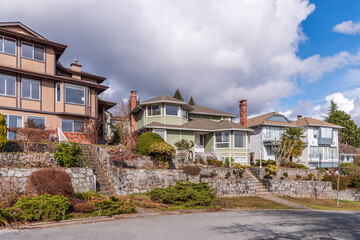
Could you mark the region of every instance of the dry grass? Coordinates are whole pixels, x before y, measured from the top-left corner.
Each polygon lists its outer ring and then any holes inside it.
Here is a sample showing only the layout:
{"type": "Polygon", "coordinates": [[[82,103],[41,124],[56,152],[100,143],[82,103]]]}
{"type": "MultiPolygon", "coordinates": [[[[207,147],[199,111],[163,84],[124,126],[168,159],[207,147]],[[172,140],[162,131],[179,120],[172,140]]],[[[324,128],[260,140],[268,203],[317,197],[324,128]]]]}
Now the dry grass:
{"type": "Polygon", "coordinates": [[[133,194],[129,196],[132,201],[134,202],[135,206],[148,209],[163,210],[163,209],[168,207],[168,205],[164,204],[157,203],[152,201],[149,196],[143,193],[139,193],[141,194],[133,194]]]}
{"type": "Polygon", "coordinates": [[[280,204],[271,201],[255,196],[250,196],[248,197],[225,197],[219,198],[215,200],[215,204],[219,205],[223,208],[248,209],[293,209],[293,208],[280,204]]]}
{"type": "Polygon", "coordinates": [[[300,204],[310,207],[314,209],[323,210],[360,210],[360,202],[357,202],[340,200],[340,205],[338,208],[336,205],[336,200],[334,199],[325,199],[305,198],[295,198],[287,196],[281,196],[281,198],[300,204]]]}
{"type": "Polygon", "coordinates": [[[8,202],[11,204],[15,203],[17,198],[20,196],[19,191],[20,193],[20,188],[19,184],[15,180],[10,177],[0,177],[0,202],[8,202]]]}

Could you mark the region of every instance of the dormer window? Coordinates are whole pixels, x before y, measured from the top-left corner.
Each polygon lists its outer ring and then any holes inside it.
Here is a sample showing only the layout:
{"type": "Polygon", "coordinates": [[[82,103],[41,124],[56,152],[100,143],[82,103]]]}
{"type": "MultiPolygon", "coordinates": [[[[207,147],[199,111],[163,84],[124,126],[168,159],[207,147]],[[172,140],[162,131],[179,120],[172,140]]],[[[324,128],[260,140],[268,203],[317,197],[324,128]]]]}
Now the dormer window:
{"type": "Polygon", "coordinates": [[[7,54],[16,55],[16,40],[14,39],[2,36],[0,36],[0,52],[7,53],[7,54]]]}
{"type": "Polygon", "coordinates": [[[170,105],[166,105],[166,115],[169,116],[178,116],[179,108],[179,106],[170,105]]]}
{"type": "Polygon", "coordinates": [[[161,115],[161,105],[151,105],[153,106],[148,106],[148,116],[157,116],[161,115]]]}
{"type": "Polygon", "coordinates": [[[45,59],[45,47],[29,43],[25,42],[22,42],[21,51],[21,56],[25,58],[32,59],[40,61],[44,61],[45,59]]]}

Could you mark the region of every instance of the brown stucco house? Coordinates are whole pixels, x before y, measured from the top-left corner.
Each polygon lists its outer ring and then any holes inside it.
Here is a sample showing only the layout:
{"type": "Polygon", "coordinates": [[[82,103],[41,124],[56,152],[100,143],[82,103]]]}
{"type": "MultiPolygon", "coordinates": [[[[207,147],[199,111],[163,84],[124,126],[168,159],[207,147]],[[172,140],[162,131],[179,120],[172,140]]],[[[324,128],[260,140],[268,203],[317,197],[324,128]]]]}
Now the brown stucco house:
{"type": "MultiPolygon", "coordinates": [[[[4,115],[8,127],[23,127],[26,120],[31,120],[35,123],[44,125],[48,129],[53,129],[68,138],[76,136],[75,140],[80,141],[78,136],[83,130],[84,122],[92,118],[98,118],[109,108],[115,105],[115,103],[100,100],[97,96],[109,87],[102,84],[106,78],[82,71],[82,66],[75,59],[70,68],[63,67],[59,61],[67,46],[56,42],[50,41],[26,26],[19,22],[0,22],[0,113],[4,115]]],[[[9,132],[8,139],[14,139],[14,134],[9,132]]]]}

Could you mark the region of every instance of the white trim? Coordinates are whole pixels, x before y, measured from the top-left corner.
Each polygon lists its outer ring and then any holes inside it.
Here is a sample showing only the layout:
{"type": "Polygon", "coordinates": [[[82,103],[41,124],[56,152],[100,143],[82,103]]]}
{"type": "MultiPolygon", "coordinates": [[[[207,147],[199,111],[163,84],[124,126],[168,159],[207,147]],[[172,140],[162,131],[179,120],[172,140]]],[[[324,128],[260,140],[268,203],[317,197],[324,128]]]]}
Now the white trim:
{"type": "Polygon", "coordinates": [[[0,96],[13,97],[17,97],[17,86],[16,75],[14,76],[15,75],[1,74],[0,72],[0,77],[1,75],[5,76],[5,94],[0,94],[0,96]],[[15,83],[15,95],[8,95],[7,92],[7,80],[6,76],[13,77],[14,77],[15,83]]]}
{"type": "Polygon", "coordinates": [[[45,62],[46,47],[41,45],[35,44],[29,42],[23,41],[21,41],[21,58],[29,59],[32,60],[40,62],[45,62]],[[23,43],[30,45],[32,45],[32,58],[31,58],[24,56],[23,55],[23,43]],[[36,47],[34,46],[39,47],[44,49],[43,58],[43,60],[36,59],[34,58],[35,52],[34,48],[36,47]]]}
{"type": "Polygon", "coordinates": [[[216,116],[218,116],[222,117],[220,116],[231,117],[235,118],[239,115],[227,114],[222,114],[218,113],[220,114],[214,113],[198,112],[196,112],[190,111],[190,114],[201,115],[216,116]]]}
{"type": "MultiPolygon", "coordinates": [[[[231,132],[229,131],[221,131],[220,133],[223,133],[228,132],[229,134],[229,142],[222,142],[219,144],[224,143],[229,143],[229,147],[219,148],[216,146],[216,133],[214,133],[214,148],[217,149],[231,149],[231,132]]],[[[218,133],[220,132],[216,132],[218,133]]]]}
{"type": "Polygon", "coordinates": [[[179,106],[177,106],[169,104],[170,105],[166,104],[164,106],[165,114],[164,115],[168,117],[179,117],[179,110],[182,108],[179,106]],[[177,113],[177,115],[168,115],[166,109],[167,106],[171,106],[176,107],[178,108],[177,113]]]}
{"type": "Polygon", "coordinates": [[[83,131],[81,132],[75,132],[75,124],[74,126],[75,121],[79,122],[83,122],[81,123],[85,124],[84,121],[78,120],[77,120],[61,119],[61,131],[66,132],[79,133],[83,133],[83,131]],[[63,128],[63,121],[72,122],[72,131],[64,131],[63,128]]]}
{"type": "Polygon", "coordinates": [[[90,108],[91,104],[91,89],[89,88],[87,88],[87,96],[88,100],[87,98],[88,102],[88,105],[90,108]]]}
{"type": "MultiPolygon", "coordinates": [[[[146,117],[157,117],[162,115],[162,108],[161,104],[153,104],[155,105],[150,105],[146,106],[146,117]],[[156,115],[149,115],[149,107],[153,107],[151,106],[160,106],[160,114],[156,115]]],[[[150,111],[151,113],[151,110],[150,111]]]]}
{"type": "Polygon", "coordinates": [[[25,78],[21,77],[21,98],[24,99],[30,100],[41,101],[41,80],[32,79],[28,78],[25,78]],[[32,85],[30,85],[30,97],[23,97],[23,80],[33,82],[39,82],[39,98],[37,99],[32,97],[32,85]]]}
{"type": "Polygon", "coordinates": [[[154,126],[143,126],[143,127],[138,130],[141,130],[143,128],[153,128],[177,130],[194,131],[211,132],[218,132],[235,131],[253,132],[255,132],[251,129],[240,129],[236,128],[226,129],[202,129],[184,128],[172,127],[154,126]]]}
{"type": "Polygon", "coordinates": [[[78,85],[65,83],[65,88],[64,86],[65,92],[65,103],[67,104],[71,104],[84,106],[86,105],[85,96],[85,86],[78,85]],[[81,88],[82,88],[83,92],[83,97],[84,99],[82,105],[81,103],[67,102],[66,96],[68,95],[66,95],[67,91],[66,90],[67,86],[71,86],[69,87],[72,88],[70,87],[77,88],[79,89],[77,90],[81,90],[79,88],[81,88]]]}
{"type": "Polygon", "coordinates": [[[63,84],[59,83],[56,83],[55,91],[56,95],[55,98],[56,96],[56,102],[61,102],[62,98],[62,86],[61,85],[63,84]],[[60,87],[60,100],[58,100],[57,95],[57,90],[59,85],[60,87]]]}
{"type": "Polygon", "coordinates": [[[241,150],[243,149],[247,149],[248,141],[247,136],[249,135],[245,133],[245,147],[243,148],[235,147],[235,133],[243,133],[245,132],[235,131],[231,132],[234,134],[232,134],[233,136],[233,149],[237,149],[241,150]]]}
{"type": "Polygon", "coordinates": [[[0,39],[1,38],[3,39],[3,43],[2,48],[3,46],[3,51],[0,51],[0,53],[7,54],[13,56],[17,56],[17,39],[9,37],[2,35],[0,35],[0,39]],[[10,39],[15,40],[15,54],[5,52],[4,49],[5,51],[5,38],[6,38],[10,39]]]}

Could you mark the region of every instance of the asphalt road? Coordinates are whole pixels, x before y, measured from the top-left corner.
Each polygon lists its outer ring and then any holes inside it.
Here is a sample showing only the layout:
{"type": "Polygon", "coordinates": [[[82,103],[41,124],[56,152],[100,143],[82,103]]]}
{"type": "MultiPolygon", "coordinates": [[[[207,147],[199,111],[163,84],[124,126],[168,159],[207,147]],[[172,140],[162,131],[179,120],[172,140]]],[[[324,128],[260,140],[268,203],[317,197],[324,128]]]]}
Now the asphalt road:
{"type": "Polygon", "coordinates": [[[153,216],[149,217],[124,219],[119,220],[86,224],[75,224],[68,226],[54,227],[45,229],[27,230],[0,233],[0,240],[39,240],[43,239],[50,240],[66,239],[67,240],[114,239],[118,240],[145,239],[165,240],[182,239],[189,239],[193,240],[204,239],[208,240],[215,239],[319,239],[323,240],[338,239],[344,239],[348,240],[353,239],[360,240],[360,212],[308,211],[287,211],[255,211],[233,212],[194,213],[190,214],[153,216]]]}

